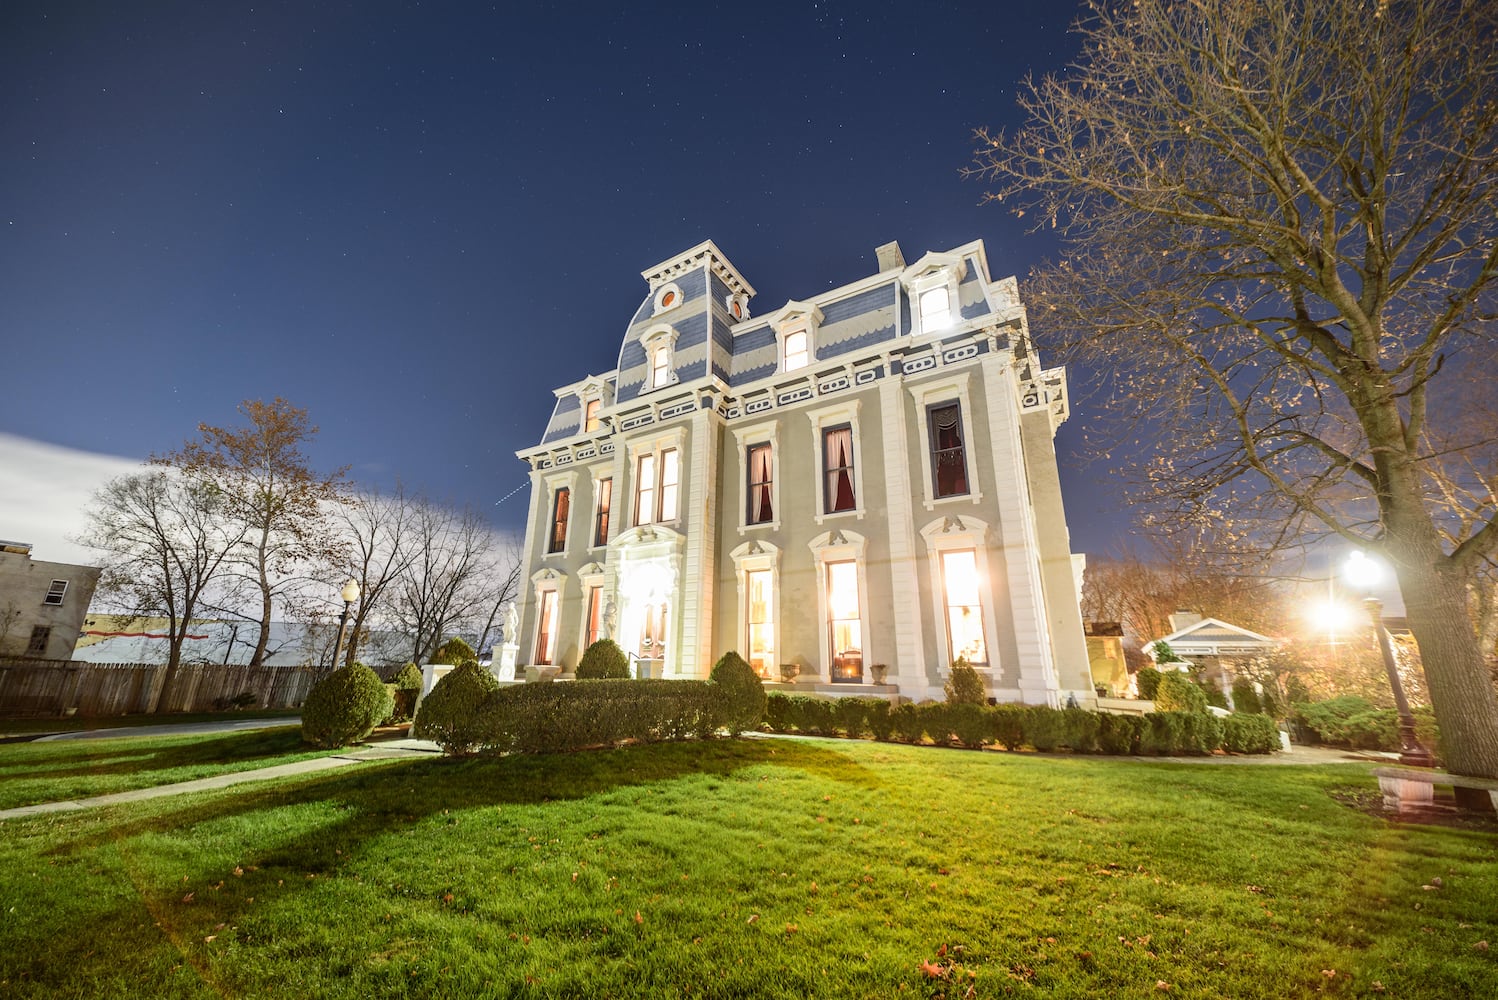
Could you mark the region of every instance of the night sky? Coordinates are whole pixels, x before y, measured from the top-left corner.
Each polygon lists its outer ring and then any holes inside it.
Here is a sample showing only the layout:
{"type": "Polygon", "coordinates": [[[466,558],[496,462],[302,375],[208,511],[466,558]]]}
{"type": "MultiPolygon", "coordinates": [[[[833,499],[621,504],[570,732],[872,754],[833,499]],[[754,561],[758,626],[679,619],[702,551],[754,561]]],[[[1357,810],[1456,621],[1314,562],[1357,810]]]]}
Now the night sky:
{"type": "MultiPolygon", "coordinates": [[[[525,467],[512,453],[539,441],[558,386],[611,368],[626,324],[647,291],[639,271],[711,237],[757,289],[756,314],[874,272],[874,247],[898,239],[908,260],[983,237],[995,277],[1024,273],[1056,248],[996,207],[981,207],[982,184],[958,176],[971,157],[973,128],[1015,124],[1014,86],[1027,73],[1059,72],[1076,54],[1073,5],[993,2],[621,5],[509,5],[353,3],[11,3],[0,6],[0,337],[6,360],[0,431],[39,442],[136,459],[177,447],[201,422],[236,423],[239,400],[282,396],[307,409],[322,431],[311,454],[320,468],[348,464],[355,479],[388,488],[393,482],[488,511],[498,527],[522,529],[527,501],[525,467]]],[[[1075,414],[1058,439],[1075,551],[1113,548],[1127,520],[1106,488],[1106,468],[1079,462],[1086,387],[1072,371],[1075,414]]]]}

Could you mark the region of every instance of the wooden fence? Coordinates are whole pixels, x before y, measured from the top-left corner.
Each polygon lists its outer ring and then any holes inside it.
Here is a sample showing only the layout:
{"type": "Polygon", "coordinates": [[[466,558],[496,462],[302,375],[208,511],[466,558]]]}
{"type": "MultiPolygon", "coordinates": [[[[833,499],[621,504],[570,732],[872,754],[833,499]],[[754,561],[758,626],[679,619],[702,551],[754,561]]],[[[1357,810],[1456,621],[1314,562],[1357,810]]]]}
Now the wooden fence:
{"type": "Polygon", "coordinates": [[[0,659],[0,716],[38,716],[71,714],[104,717],[152,711],[152,699],[157,713],[204,712],[224,708],[242,694],[253,695],[255,708],[288,708],[300,706],[321,672],[315,667],[184,664],[171,671],[161,664],[126,664],[7,658],[0,659]]]}

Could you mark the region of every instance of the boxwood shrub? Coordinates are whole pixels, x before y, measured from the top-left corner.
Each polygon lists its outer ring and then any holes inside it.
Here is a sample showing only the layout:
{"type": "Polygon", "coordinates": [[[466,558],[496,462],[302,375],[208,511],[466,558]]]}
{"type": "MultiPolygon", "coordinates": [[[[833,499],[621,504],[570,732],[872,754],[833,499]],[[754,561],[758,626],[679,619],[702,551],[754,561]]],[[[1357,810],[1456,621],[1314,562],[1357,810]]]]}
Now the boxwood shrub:
{"type": "Polygon", "coordinates": [[[1279,748],[1279,737],[1277,728],[1268,716],[1254,713],[1235,713],[1221,720],[1224,728],[1222,748],[1232,753],[1253,754],[1269,753],[1279,748]]]}
{"type": "Polygon", "coordinates": [[[907,743],[920,743],[924,732],[922,720],[916,705],[907,702],[895,706],[891,711],[892,734],[895,740],[907,743]]]}
{"type": "Polygon", "coordinates": [[[490,745],[484,715],[485,702],[501,688],[498,681],[475,661],[470,660],[448,672],[439,680],[420,705],[412,730],[414,737],[436,741],[446,754],[457,756],[471,755],[481,748],[490,745]]]}
{"type": "Polygon", "coordinates": [[[526,753],[560,752],[613,745],[626,740],[649,742],[710,737],[721,723],[720,700],[708,681],[656,679],[626,680],[613,679],[584,684],[531,684],[510,686],[492,693],[484,707],[485,745],[497,750],[526,753]]]}
{"type": "Polygon", "coordinates": [[[712,669],[710,677],[715,692],[721,703],[720,710],[723,724],[733,737],[745,731],[758,729],[766,710],[766,697],[761,678],[736,651],[729,651],[722,656],[712,669]]]}
{"type": "Polygon", "coordinates": [[[390,716],[394,706],[389,691],[374,671],[361,663],[335,670],[314,685],[302,707],[302,740],[323,748],[337,748],[362,740],[383,720],[390,716]]]}
{"type": "Polygon", "coordinates": [[[629,677],[628,657],[612,639],[604,638],[596,641],[587,647],[575,670],[575,675],[578,680],[613,679],[624,679],[629,677]]]}
{"type": "Polygon", "coordinates": [[[996,743],[1006,750],[1019,750],[1025,743],[1026,721],[1028,717],[1028,709],[1021,704],[1005,703],[991,707],[987,712],[991,741],[996,743]]]}

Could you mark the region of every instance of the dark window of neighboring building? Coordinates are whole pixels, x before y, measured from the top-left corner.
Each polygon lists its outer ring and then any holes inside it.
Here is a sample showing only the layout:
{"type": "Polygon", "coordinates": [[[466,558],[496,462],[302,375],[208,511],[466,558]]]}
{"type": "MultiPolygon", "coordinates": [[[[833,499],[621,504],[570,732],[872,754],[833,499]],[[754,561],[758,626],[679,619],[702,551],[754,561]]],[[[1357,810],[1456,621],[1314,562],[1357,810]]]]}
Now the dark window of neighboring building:
{"type": "Polygon", "coordinates": [[[26,652],[27,656],[41,656],[45,654],[51,631],[50,626],[34,626],[26,652]]]}
{"type": "Polygon", "coordinates": [[[966,472],[965,455],[959,406],[956,402],[933,407],[929,411],[929,423],[932,469],[935,496],[939,498],[968,494],[969,490],[966,472]]]}
{"type": "Polygon", "coordinates": [[[59,605],[63,604],[64,596],[68,587],[68,581],[64,580],[52,580],[43,603],[47,605],[59,605]]]}
{"type": "Polygon", "coordinates": [[[747,524],[767,523],[774,521],[773,498],[773,465],[772,444],[764,443],[750,446],[747,451],[748,479],[748,499],[747,524]]]}
{"type": "Polygon", "coordinates": [[[823,431],[825,480],[824,513],[831,513],[854,510],[856,506],[851,425],[838,426],[823,431]]]}
{"type": "Polygon", "coordinates": [[[568,516],[570,503],[570,489],[563,487],[556,490],[549,552],[553,553],[562,551],[565,547],[568,516]]]}
{"type": "Polygon", "coordinates": [[[595,534],[593,544],[597,546],[606,544],[608,540],[612,490],[612,478],[599,480],[597,486],[597,511],[595,521],[595,534]]]}

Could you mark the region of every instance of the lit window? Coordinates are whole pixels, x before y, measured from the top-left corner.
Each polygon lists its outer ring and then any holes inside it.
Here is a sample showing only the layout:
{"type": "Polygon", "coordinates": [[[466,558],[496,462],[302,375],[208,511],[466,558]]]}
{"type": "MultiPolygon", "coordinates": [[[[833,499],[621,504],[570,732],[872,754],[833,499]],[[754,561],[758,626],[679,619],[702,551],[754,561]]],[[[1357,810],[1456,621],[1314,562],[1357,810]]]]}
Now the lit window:
{"type": "Polygon", "coordinates": [[[862,681],[863,661],[857,563],[850,560],[826,563],[826,578],[829,639],[832,658],[831,680],[835,682],[858,683],[862,681]]]}
{"type": "Polygon", "coordinates": [[[773,593],[773,575],[771,569],[749,571],[747,575],[747,629],[746,644],[749,652],[748,663],[762,677],[771,677],[771,667],[776,663],[773,593]]]}
{"type": "Polygon", "coordinates": [[[26,655],[35,657],[45,655],[48,642],[50,638],[51,626],[34,626],[30,638],[26,651],[26,655]]]}
{"type": "Polygon", "coordinates": [[[551,537],[548,552],[553,553],[560,552],[565,549],[568,514],[570,505],[570,491],[566,486],[556,489],[554,500],[551,537]]]}
{"type": "Polygon", "coordinates": [[[46,605],[59,605],[63,604],[64,596],[68,587],[68,581],[64,580],[52,580],[43,602],[46,605]]]}
{"type": "Polygon", "coordinates": [[[669,308],[675,304],[676,298],[676,294],[674,290],[668,291],[661,297],[661,304],[662,308],[669,308]]]}
{"type": "Polygon", "coordinates": [[[979,577],[974,550],[944,551],[941,558],[949,647],[954,658],[964,657],[973,665],[987,664],[988,658],[983,628],[979,577]]]}
{"type": "Polygon", "coordinates": [[[679,485],[679,470],[678,453],[674,448],[662,451],[661,458],[662,468],[660,494],[660,509],[658,521],[674,521],[677,517],[679,485]]]}
{"type": "Polygon", "coordinates": [[[930,408],[928,416],[934,495],[939,498],[963,495],[969,493],[959,404],[951,403],[930,408]]]}
{"type": "Polygon", "coordinates": [[[789,372],[809,365],[808,336],[805,330],[787,334],[784,341],[784,370],[789,372]]]}
{"type": "Polygon", "coordinates": [[[601,408],[601,400],[595,399],[585,402],[584,433],[590,433],[598,429],[601,423],[599,415],[601,408]]]}
{"type": "Polygon", "coordinates": [[[760,524],[774,522],[773,497],[773,451],[771,443],[764,443],[751,446],[747,450],[748,508],[746,515],[746,524],[760,524]]]}
{"type": "Polygon", "coordinates": [[[536,647],[536,664],[548,665],[554,662],[556,642],[556,620],[558,592],[554,590],[545,590],[540,593],[540,611],[536,647]]]}
{"type": "Polygon", "coordinates": [[[924,334],[951,325],[950,292],[944,287],[930,289],[922,293],[919,298],[920,328],[924,334]]]}
{"type": "Polygon", "coordinates": [[[595,530],[593,544],[597,546],[606,544],[608,540],[612,490],[612,478],[597,481],[597,512],[595,516],[595,530]]]}
{"type": "Polygon", "coordinates": [[[639,456],[637,467],[635,506],[633,523],[637,525],[649,523],[654,520],[656,488],[656,457],[653,453],[639,456]]]}
{"type": "Polygon", "coordinates": [[[597,586],[588,588],[585,649],[600,639],[602,616],[602,588],[597,586]]]}
{"type": "Polygon", "coordinates": [[[851,425],[840,426],[823,430],[823,445],[825,478],[824,513],[832,513],[856,510],[856,504],[851,425]]]}
{"type": "Polygon", "coordinates": [[[670,383],[671,367],[670,347],[666,344],[660,344],[651,349],[651,388],[657,388],[670,383]]]}

